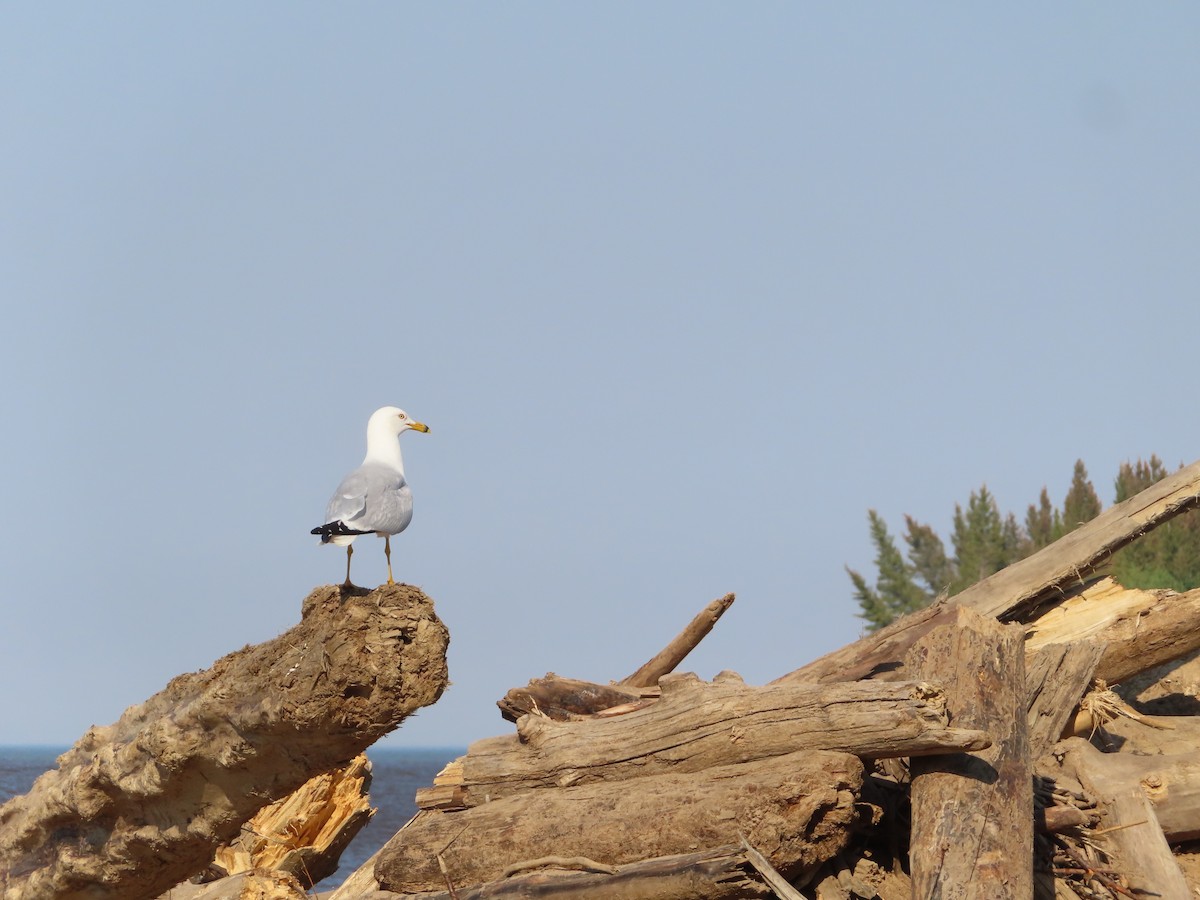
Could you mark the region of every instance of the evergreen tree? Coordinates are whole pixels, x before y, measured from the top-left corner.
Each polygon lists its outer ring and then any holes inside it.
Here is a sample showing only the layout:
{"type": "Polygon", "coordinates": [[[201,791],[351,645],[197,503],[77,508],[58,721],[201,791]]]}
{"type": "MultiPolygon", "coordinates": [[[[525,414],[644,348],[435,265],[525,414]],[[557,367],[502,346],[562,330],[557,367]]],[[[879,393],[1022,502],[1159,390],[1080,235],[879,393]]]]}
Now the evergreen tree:
{"type": "Polygon", "coordinates": [[[978,492],[971,492],[965,513],[961,506],[956,505],[951,539],[955,551],[956,575],[950,586],[950,595],[956,594],[1007,565],[1016,549],[1012,531],[1002,518],[994,497],[984,484],[978,492]]]}
{"type": "MultiPolygon", "coordinates": [[[[1012,513],[1002,516],[995,499],[985,485],[971,494],[965,508],[956,504],[951,537],[953,556],[948,556],[942,538],[931,528],[906,515],[907,561],[900,552],[881,517],[873,510],[869,512],[871,538],[876,550],[877,581],[872,587],[860,574],[847,568],[855,589],[854,595],[872,632],[899,616],[924,606],[941,594],[953,595],[1010,564],[1046,546],[1098,515],[1103,508],[1082,460],[1077,460],[1062,511],[1054,507],[1044,487],[1037,504],[1028,506],[1023,526],[1012,513]]],[[[1118,552],[1112,562],[1113,575],[1123,586],[1142,589],[1167,588],[1182,591],[1200,587],[1200,508],[1176,517],[1118,552]]],[[[1122,463],[1115,482],[1117,503],[1128,499],[1170,474],[1159,458],[1153,455],[1148,462],[1122,463]]]]}
{"type": "Polygon", "coordinates": [[[1060,531],[1055,537],[1060,537],[1099,515],[1102,505],[1088,476],[1086,468],[1082,460],[1076,460],[1072,482],[1064,501],[1060,531]]]}
{"type": "MultiPolygon", "coordinates": [[[[1114,556],[1112,568],[1114,576],[1124,586],[1148,589],[1167,588],[1182,592],[1200,586],[1200,514],[1193,510],[1178,516],[1127,546],[1114,556]]],[[[1122,463],[1115,483],[1117,503],[1127,499],[1169,475],[1165,466],[1156,455],[1147,462],[1139,460],[1134,464],[1122,463]]]]}
{"type": "Polygon", "coordinates": [[[875,560],[878,576],[875,586],[871,588],[861,574],[846,567],[855,589],[855,597],[861,608],[859,616],[868,622],[868,630],[874,631],[902,615],[928,605],[931,599],[913,580],[913,567],[906,562],[888,531],[886,524],[875,510],[869,510],[869,518],[871,539],[876,549],[875,560]]]}
{"type": "Polygon", "coordinates": [[[1052,543],[1061,528],[1061,515],[1053,506],[1049,498],[1047,489],[1043,487],[1039,499],[1039,505],[1029,505],[1026,515],[1025,529],[1029,542],[1031,551],[1037,550],[1052,543]]]}
{"type": "Polygon", "coordinates": [[[915,575],[924,585],[926,595],[932,598],[948,591],[956,576],[955,564],[947,557],[943,542],[931,526],[922,524],[906,514],[906,529],[905,540],[909,548],[908,555],[915,575]]]}

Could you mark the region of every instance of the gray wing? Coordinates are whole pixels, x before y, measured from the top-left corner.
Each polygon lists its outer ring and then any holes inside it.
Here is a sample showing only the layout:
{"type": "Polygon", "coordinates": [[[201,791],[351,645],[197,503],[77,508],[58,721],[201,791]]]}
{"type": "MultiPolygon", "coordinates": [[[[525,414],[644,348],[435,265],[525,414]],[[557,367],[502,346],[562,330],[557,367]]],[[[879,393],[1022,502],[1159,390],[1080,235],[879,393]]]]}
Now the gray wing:
{"type": "Polygon", "coordinates": [[[408,525],[412,513],[411,493],[402,475],[389,468],[376,466],[362,466],[345,477],[329,501],[326,512],[326,522],[341,521],[351,529],[396,534],[408,525]]]}

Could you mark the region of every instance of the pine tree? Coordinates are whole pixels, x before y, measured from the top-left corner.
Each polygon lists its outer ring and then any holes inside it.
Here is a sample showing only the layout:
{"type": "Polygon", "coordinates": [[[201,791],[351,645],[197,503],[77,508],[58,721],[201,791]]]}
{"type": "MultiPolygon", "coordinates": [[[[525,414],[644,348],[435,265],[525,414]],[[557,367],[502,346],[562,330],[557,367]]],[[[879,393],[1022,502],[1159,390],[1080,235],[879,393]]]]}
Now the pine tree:
{"type": "Polygon", "coordinates": [[[1039,499],[1039,506],[1029,505],[1026,515],[1025,528],[1029,541],[1031,551],[1039,549],[1050,544],[1055,540],[1055,535],[1061,530],[1061,515],[1053,506],[1049,498],[1047,489],[1043,487],[1039,499]]]}
{"type": "Polygon", "coordinates": [[[905,540],[909,548],[908,555],[916,578],[923,582],[927,596],[934,597],[947,592],[956,577],[955,565],[946,555],[944,543],[931,526],[922,524],[906,514],[906,529],[905,540]]]}
{"type": "Polygon", "coordinates": [[[868,622],[868,630],[874,631],[898,617],[928,605],[931,599],[913,580],[913,568],[904,559],[891,536],[883,519],[875,510],[869,510],[869,518],[871,539],[876,549],[876,565],[878,576],[875,586],[871,588],[861,574],[846,567],[855,589],[855,597],[861,608],[859,616],[868,622]]]}
{"type": "Polygon", "coordinates": [[[1082,460],[1077,460],[1075,464],[1072,483],[1064,500],[1060,530],[1055,539],[1074,530],[1083,524],[1095,518],[1102,511],[1102,505],[1088,476],[1086,468],[1082,460]]]}
{"type": "Polygon", "coordinates": [[[1011,525],[1002,518],[994,497],[984,484],[978,492],[971,492],[965,513],[961,506],[956,505],[951,540],[955,550],[956,576],[950,587],[950,594],[954,595],[980,580],[998,571],[1010,562],[1016,550],[1015,520],[1010,515],[1011,525]]]}
{"type": "MultiPolygon", "coordinates": [[[[985,485],[971,494],[965,508],[956,504],[951,537],[953,556],[948,556],[942,538],[931,528],[906,515],[907,561],[899,551],[884,522],[873,509],[869,514],[871,537],[876,550],[877,582],[872,588],[860,574],[847,568],[855,589],[854,595],[872,632],[911,611],[926,605],[940,594],[955,594],[1006,566],[1046,546],[1098,515],[1103,508],[1082,460],[1077,460],[1061,512],[1051,503],[1047,489],[1043,487],[1037,504],[1028,506],[1023,526],[1012,513],[1002,516],[995,499],[985,485]]],[[[1189,590],[1200,586],[1200,508],[1180,515],[1115,554],[1111,570],[1120,583],[1129,588],[1189,590]]],[[[1116,479],[1116,503],[1126,500],[1170,474],[1159,458],[1153,455],[1148,462],[1122,463],[1116,479]]]]}
{"type": "MultiPolygon", "coordinates": [[[[1200,514],[1194,509],[1175,518],[1121,550],[1113,557],[1113,576],[1125,586],[1149,589],[1167,588],[1182,592],[1200,586],[1200,514]]],[[[1125,500],[1164,478],[1169,474],[1165,466],[1156,455],[1147,462],[1139,460],[1134,464],[1122,463],[1115,483],[1117,503],[1125,500]]]]}

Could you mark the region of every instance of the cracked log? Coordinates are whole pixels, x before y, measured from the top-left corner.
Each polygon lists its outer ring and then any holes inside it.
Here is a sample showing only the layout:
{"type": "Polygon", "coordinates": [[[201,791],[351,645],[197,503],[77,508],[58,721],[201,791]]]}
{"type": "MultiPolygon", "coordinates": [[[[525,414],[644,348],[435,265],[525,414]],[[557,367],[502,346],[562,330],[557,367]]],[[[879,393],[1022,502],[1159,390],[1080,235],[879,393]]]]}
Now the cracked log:
{"type": "Polygon", "coordinates": [[[445,890],[447,876],[439,869],[439,854],[455,890],[500,880],[512,865],[549,854],[584,857],[602,865],[616,866],[740,842],[742,835],[787,877],[796,877],[835,855],[849,841],[863,775],[862,761],[846,752],[806,751],[750,763],[710,767],[698,772],[649,775],[636,779],[635,787],[626,781],[596,783],[513,795],[458,812],[422,811],[381,850],[373,872],[382,889],[399,893],[445,890]],[[637,823],[654,823],[650,828],[637,827],[637,823]]]}
{"type": "Polygon", "coordinates": [[[714,766],[778,757],[800,750],[842,750],[863,758],[901,757],[986,747],[990,741],[981,731],[948,727],[942,692],[931,684],[906,682],[868,682],[826,685],[748,686],[734,673],[725,673],[709,684],[688,673],[662,678],[662,698],[650,706],[613,718],[591,718],[562,723],[530,715],[520,718],[518,733],[475,741],[454,768],[455,782],[417,793],[421,808],[446,807],[449,796],[459,805],[471,807],[528,790],[634,778],[659,773],[695,773],[714,766]]]}
{"type": "Polygon", "coordinates": [[[265,805],[292,792],[311,777],[344,764],[415,711],[436,701],[447,684],[445,653],[449,637],[427,597],[416,588],[398,584],[370,592],[326,587],[314,590],[304,602],[302,622],[275,639],[231,653],[206,670],[175,677],[162,692],[127,710],[114,725],[93,728],[24,794],[0,807],[0,894],[4,900],[66,898],[133,900],[153,898],[207,866],[216,848],[238,836],[241,825],[265,805]]]}

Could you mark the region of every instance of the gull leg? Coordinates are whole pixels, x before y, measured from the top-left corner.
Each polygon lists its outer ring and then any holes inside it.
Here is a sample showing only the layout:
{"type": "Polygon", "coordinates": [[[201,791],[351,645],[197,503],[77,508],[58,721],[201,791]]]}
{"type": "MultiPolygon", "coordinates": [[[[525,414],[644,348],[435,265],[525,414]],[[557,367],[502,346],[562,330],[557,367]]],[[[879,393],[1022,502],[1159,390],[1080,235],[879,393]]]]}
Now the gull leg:
{"type": "Polygon", "coordinates": [[[395,583],[393,578],[390,557],[390,535],[385,535],[385,555],[387,560],[388,578],[387,585],[394,585],[395,583]]]}
{"type": "Polygon", "coordinates": [[[350,565],[353,552],[353,548],[351,544],[347,544],[347,566],[346,579],[344,583],[344,587],[354,587],[350,579],[350,565]]]}

